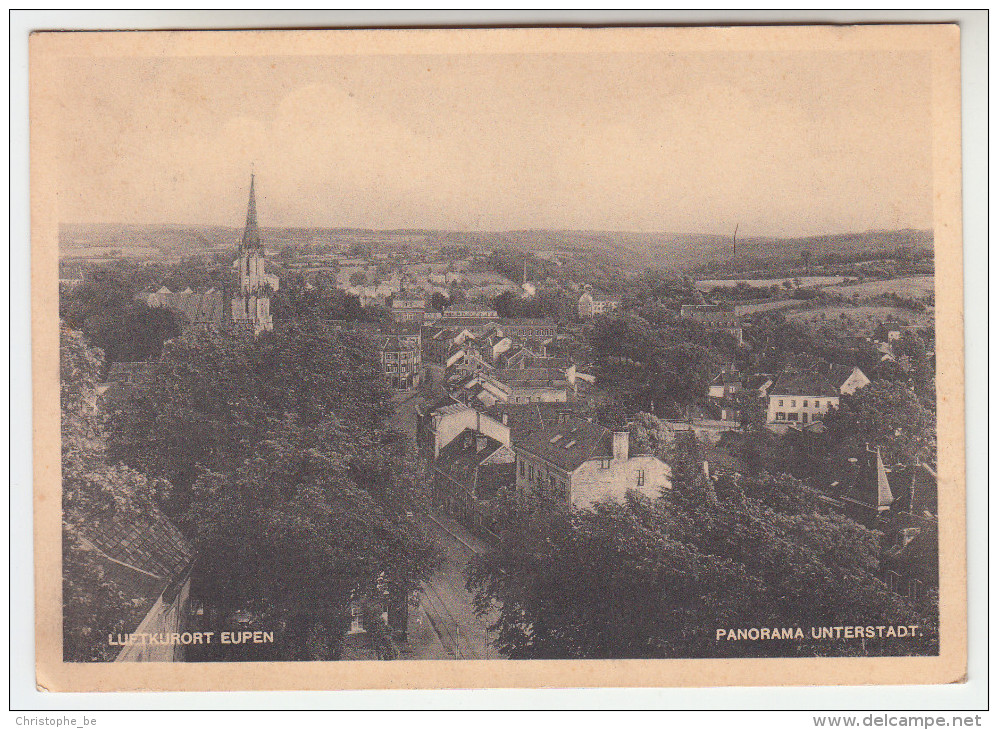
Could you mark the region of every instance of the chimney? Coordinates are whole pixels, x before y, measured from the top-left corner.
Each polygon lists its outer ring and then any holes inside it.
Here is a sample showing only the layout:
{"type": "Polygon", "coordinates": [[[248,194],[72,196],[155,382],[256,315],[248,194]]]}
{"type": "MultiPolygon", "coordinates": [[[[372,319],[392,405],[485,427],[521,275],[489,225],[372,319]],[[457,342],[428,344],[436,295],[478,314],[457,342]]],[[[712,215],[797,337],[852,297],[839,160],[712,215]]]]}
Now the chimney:
{"type": "Polygon", "coordinates": [[[626,461],[629,457],[629,437],[630,435],[628,431],[613,431],[613,438],[612,452],[614,461],[626,461]]]}

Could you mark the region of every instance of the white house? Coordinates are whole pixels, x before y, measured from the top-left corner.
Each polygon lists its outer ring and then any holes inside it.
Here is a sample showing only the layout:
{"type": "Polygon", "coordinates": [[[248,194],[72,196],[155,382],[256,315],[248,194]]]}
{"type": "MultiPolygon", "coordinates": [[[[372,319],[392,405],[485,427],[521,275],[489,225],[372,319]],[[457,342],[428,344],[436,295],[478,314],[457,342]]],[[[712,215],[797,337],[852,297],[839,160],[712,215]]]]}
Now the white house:
{"type": "Polygon", "coordinates": [[[521,499],[541,496],[566,502],[577,507],[586,507],[602,499],[621,500],[629,489],[634,489],[654,499],[671,486],[671,475],[668,465],[652,455],[630,455],[628,432],[612,432],[596,423],[567,413],[563,413],[543,428],[514,433],[512,447],[516,457],[516,495],[521,499]]]}

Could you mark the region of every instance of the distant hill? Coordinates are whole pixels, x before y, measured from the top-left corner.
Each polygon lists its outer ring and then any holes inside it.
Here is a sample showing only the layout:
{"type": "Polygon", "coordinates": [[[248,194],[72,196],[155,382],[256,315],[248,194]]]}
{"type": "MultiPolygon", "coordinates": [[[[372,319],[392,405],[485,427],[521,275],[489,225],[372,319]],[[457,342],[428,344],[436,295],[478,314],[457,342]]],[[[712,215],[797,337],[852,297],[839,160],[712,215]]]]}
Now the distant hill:
{"type": "MultiPolygon", "coordinates": [[[[561,255],[567,258],[596,259],[630,271],[648,268],[686,269],[714,262],[724,264],[731,261],[731,237],[726,235],[558,230],[517,230],[501,232],[454,231],[423,229],[378,230],[351,228],[319,228],[289,227],[260,229],[265,244],[274,249],[305,244],[344,245],[361,242],[377,251],[380,247],[462,245],[481,252],[507,246],[536,254],[561,255]]],[[[60,251],[63,257],[78,255],[80,251],[102,248],[126,250],[157,249],[166,257],[191,255],[214,248],[238,246],[241,229],[234,227],[177,225],[65,224],[60,227],[60,251]]],[[[915,251],[932,251],[933,231],[903,229],[889,231],[881,230],[797,238],[755,237],[737,239],[738,261],[761,260],[799,261],[803,252],[808,249],[815,261],[831,253],[850,256],[903,248],[915,251]]]]}

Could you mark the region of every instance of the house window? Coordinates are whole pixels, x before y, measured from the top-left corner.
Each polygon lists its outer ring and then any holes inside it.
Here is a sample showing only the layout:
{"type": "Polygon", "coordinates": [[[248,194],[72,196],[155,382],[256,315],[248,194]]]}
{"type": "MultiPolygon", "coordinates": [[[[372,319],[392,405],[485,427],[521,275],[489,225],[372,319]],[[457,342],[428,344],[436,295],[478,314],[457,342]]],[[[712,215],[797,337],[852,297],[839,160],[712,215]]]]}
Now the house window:
{"type": "Polygon", "coordinates": [[[784,402],[781,398],[778,403],[779,406],[782,407],[784,406],[784,402]]]}
{"type": "Polygon", "coordinates": [[[640,469],[637,472],[637,486],[644,486],[645,482],[645,471],[640,469]]]}
{"type": "Polygon", "coordinates": [[[785,412],[777,412],[776,416],[776,420],[778,421],[782,421],[786,420],[786,416],[785,412]]]}
{"type": "Polygon", "coordinates": [[[798,414],[796,413],[791,412],[787,414],[787,420],[790,421],[794,421],[792,422],[798,421],[798,414]]]}
{"type": "Polygon", "coordinates": [[[808,407],[808,402],[809,401],[805,400],[803,402],[803,407],[806,408],[808,407]]]}
{"type": "Polygon", "coordinates": [[[808,421],[808,415],[807,413],[803,413],[802,416],[802,421],[803,423],[807,423],[808,421]]]}
{"type": "Polygon", "coordinates": [[[520,476],[521,478],[525,476],[525,462],[522,460],[520,460],[519,465],[519,470],[520,476]]]}
{"type": "Polygon", "coordinates": [[[795,400],[791,400],[791,407],[796,407],[796,402],[795,400]]]}
{"type": "Polygon", "coordinates": [[[533,465],[529,465],[529,481],[533,482],[534,480],[534,469],[533,465]]]}
{"type": "Polygon", "coordinates": [[[601,459],[600,464],[600,468],[605,470],[610,468],[610,463],[611,463],[609,459],[601,459]]]}
{"type": "Polygon", "coordinates": [[[351,625],[349,633],[353,634],[363,632],[364,630],[362,616],[362,611],[360,603],[356,600],[352,600],[350,606],[351,625]]]}

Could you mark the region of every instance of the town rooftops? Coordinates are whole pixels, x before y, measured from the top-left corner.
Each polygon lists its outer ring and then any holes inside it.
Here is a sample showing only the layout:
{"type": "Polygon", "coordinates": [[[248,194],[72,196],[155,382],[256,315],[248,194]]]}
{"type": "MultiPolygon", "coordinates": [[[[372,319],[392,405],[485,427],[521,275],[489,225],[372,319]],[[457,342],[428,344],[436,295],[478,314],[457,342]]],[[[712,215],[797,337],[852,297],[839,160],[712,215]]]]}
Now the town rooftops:
{"type": "Polygon", "coordinates": [[[568,381],[564,368],[527,367],[523,368],[513,367],[512,368],[496,369],[492,374],[494,378],[504,383],[521,386],[565,385],[568,381]]]}
{"type": "Polygon", "coordinates": [[[469,317],[452,315],[448,313],[436,321],[436,325],[442,327],[455,327],[459,328],[470,327],[484,327],[495,322],[488,318],[468,316],[469,317]]]}
{"type": "Polygon", "coordinates": [[[382,335],[380,338],[380,350],[384,352],[402,352],[402,351],[414,349],[405,345],[402,339],[401,339],[396,335],[382,335]]]}
{"type": "Polygon", "coordinates": [[[498,314],[495,310],[487,308],[477,307],[469,305],[453,305],[445,310],[444,317],[477,317],[486,318],[490,320],[498,319],[498,314]]]}
{"type": "Polygon", "coordinates": [[[472,429],[467,428],[441,449],[439,456],[432,466],[435,470],[461,485],[465,490],[481,499],[489,499],[494,496],[499,487],[514,482],[514,457],[511,450],[498,441],[472,429]]]}
{"type": "Polygon", "coordinates": [[[528,452],[542,458],[567,472],[573,472],[587,461],[594,459],[610,459],[612,455],[612,436],[609,430],[598,424],[584,419],[569,415],[542,428],[532,428],[528,426],[514,434],[514,447],[528,452]]]}
{"type": "Polygon", "coordinates": [[[421,415],[429,415],[434,413],[445,407],[456,404],[467,407],[447,392],[433,400],[417,405],[415,410],[421,415]]]}
{"type": "Polygon", "coordinates": [[[508,318],[500,320],[500,328],[504,325],[514,326],[555,326],[556,324],[555,320],[551,318],[508,318]]]}
{"type": "Polygon", "coordinates": [[[579,418],[590,412],[591,408],[587,403],[580,401],[570,402],[498,403],[484,411],[492,419],[508,425],[513,433],[518,433],[525,430],[537,430],[562,422],[569,418],[579,418]]]}

